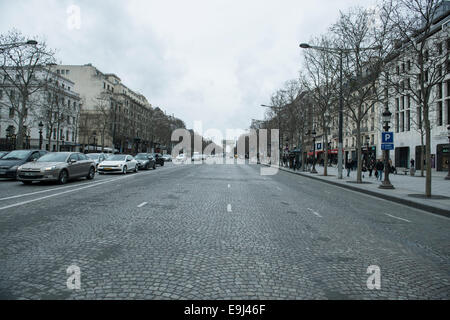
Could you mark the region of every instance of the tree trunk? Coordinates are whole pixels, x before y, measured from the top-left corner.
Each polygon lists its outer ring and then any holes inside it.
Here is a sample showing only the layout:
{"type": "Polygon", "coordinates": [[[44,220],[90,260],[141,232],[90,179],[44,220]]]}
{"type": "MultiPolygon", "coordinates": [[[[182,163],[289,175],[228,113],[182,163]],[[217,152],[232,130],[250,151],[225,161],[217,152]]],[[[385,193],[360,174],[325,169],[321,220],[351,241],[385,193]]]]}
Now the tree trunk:
{"type": "Polygon", "coordinates": [[[355,124],[357,124],[357,135],[356,139],[357,157],[357,178],[356,182],[358,183],[362,183],[362,166],[361,155],[362,157],[361,150],[361,135],[360,130],[361,130],[360,126],[360,122],[359,121],[355,124]]]}
{"type": "Polygon", "coordinates": [[[327,130],[326,125],[324,120],[323,123],[324,141],[324,148],[323,146],[324,154],[324,176],[327,176],[327,172],[328,156],[328,141],[327,130]]]}
{"type": "Polygon", "coordinates": [[[18,131],[16,139],[16,149],[23,149],[24,127],[24,116],[26,108],[27,102],[26,104],[26,99],[24,96],[22,99],[22,104],[21,108],[18,108],[18,131]]]}
{"type": "Polygon", "coordinates": [[[420,159],[421,177],[424,177],[424,162],[425,158],[424,147],[424,135],[422,131],[421,133],[421,149],[420,151],[421,157],[420,159]]]}

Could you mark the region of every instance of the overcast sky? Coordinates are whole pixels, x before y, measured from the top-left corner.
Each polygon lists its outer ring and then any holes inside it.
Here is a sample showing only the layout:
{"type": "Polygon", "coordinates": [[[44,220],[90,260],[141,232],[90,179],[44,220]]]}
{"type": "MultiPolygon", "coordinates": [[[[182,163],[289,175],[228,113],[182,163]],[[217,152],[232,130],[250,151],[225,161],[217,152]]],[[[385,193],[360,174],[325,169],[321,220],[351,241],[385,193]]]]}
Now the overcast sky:
{"type": "Polygon", "coordinates": [[[375,0],[210,0],[120,1],[116,0],[64,1],[58,0],[14,1],[0,0],[0,33],[15,27],[27,35],[36,35],[45,37],[49,46],[57,50],[57,61],[66,64],[82,64],[91,63],[104,73],[116,73],[128,87],[145,95],[153,106],[159,106],[168,113],[183,119],[191,129],[195,120],[203,120],[203,129],[216,128],[223,131],[227,129],[248,128],[252,118],[262,119],[265,111],[259,104],[269,104],[271,94],[283,85],[285,81],[296,78],[301,65],[301,51],[299,43],[326,32],[330,24],[337,19],[340,11],[355,5],[367,7],[374,4],[375,0]],[[72,11],[68,9],[73,5],[79,7],[81,20],[78,28],[72,11]]]}

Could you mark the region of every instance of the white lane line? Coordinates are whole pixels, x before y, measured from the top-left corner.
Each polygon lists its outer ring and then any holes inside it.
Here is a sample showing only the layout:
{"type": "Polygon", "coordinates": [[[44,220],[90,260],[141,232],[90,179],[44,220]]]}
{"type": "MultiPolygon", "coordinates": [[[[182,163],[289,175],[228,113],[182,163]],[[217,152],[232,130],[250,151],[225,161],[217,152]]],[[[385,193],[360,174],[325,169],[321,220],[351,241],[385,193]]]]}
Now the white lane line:
{"type": "Polygon", "coordinates": [[[308,208],[307,209],[315,215],[321,218],[323,217],[318,213],[313,210],[314,209],[308,208]]]}
{"type": "MultiPolygon", "coordinates": [[[[101,185],[110,182],[110,180],[106,181],[102,181],[95,184],[91,184],[87,186],[82,187],[73,189],[50,195],[30,200],[17,203],[2,207],[0,207],[0,211],[3,210],[19,206],[38,201],[57,196],[68,193],[85,189],[101,185]]],[[[116,181],[131,177],[133,177],[133,175],[129,175],[118,178],[112,181],[116,181]]]]}
{"type": "Polygon", "coordinates": [[[232,209],[231,204],[228,204],[227,207],[227,212],[232,212],[232,209]]]}
{"type": "Polygon", "coordinates": [[[409,221],[409,220],[398,217],[385,213],[384,214],[393,218],[405,221],[410,223],[412,221],[409,221]]]}
{"type": "Polygon", "coordinates": [[[282,189],[281,188],[277,186],[276,188],[280,191],[282,191],[282,189]]]}
{"type": "Polygon", "coordinates": [[[231,186],[232,185],[228,184],[228,188],[231,188],[231,186]]]}
{"type": "MultiPolygon", "coordinates": [[[[60,190],[65,189],[76,186],[78,185],[70,185],[66,186],[47,189],[35,192],[28,193],[12,196],[7,197],[3,198],[0,198],[0,201],[8,200],[23,197],[38,194],[48,192],[55,190],[60,190]]],[[[110,178],[112,179],[102,180],[101,181],[101,182],[106,181],[110,181],[114,179],[115,178],[110,178]]],[[[90,183],[86,183],[83,185],[97,183],[97,181],[95,181],[90,183]]]]}
{"type": "Polygon", "coordinates": [[[144,202],[137,206],[138,208],[142,208],[144,206],[148,204],[148,202],[144,202]]]}

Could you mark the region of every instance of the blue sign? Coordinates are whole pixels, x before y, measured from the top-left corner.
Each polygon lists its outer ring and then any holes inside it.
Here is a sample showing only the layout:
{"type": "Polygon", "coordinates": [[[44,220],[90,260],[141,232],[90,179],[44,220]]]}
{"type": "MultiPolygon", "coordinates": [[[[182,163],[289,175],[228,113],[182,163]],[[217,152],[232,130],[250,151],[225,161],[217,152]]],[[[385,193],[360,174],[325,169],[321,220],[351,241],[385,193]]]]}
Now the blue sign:
{"type": "Polygon", "coordinates": [[[320,150],[322,149],[322,143],[317,143],[317,148],[315,149],[320,150]]]}
{"type": "Polygon", "coordinates": [[[391,144],[394,143],[394,133],[392,132],[382,132],[382,143],[387,143],[391,144]]]}
{"type": "Polygon", "coordinates": [[[394,150],[394,144],[390,143],[385,143],[381,144],[381,150],[394,150]]]}

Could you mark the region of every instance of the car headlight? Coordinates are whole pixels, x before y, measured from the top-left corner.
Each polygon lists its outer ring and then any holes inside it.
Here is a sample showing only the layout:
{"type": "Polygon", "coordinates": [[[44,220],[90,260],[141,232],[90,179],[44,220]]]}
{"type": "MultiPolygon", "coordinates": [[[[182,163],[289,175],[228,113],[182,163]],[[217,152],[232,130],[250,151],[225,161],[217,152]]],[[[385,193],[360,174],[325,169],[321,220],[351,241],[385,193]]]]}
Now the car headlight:
{"type": "Polygon", "coordinates": [[[24,167],[20,166],[16,169],[18,170],[22,170],[22,168],[24,167]]]}
{"type": "Polygon", "coordinates": [[[122,167],[124,165],[122,164],[118,164],[119,167],[122,167]]]}
{"type": "Polygon", "coordinates": [[[51,167],[47,167],[43,170],[47,171],[50,171],[56,169],[56,166],[52,166],[51,167]]]}

